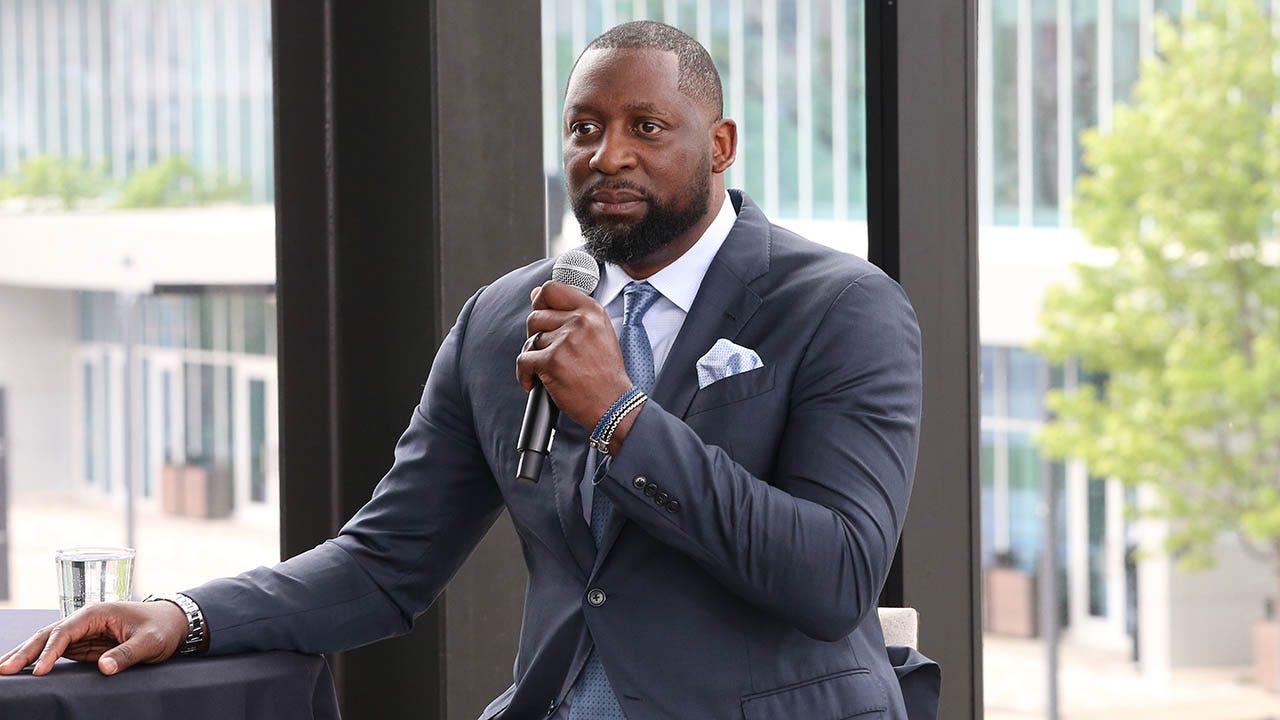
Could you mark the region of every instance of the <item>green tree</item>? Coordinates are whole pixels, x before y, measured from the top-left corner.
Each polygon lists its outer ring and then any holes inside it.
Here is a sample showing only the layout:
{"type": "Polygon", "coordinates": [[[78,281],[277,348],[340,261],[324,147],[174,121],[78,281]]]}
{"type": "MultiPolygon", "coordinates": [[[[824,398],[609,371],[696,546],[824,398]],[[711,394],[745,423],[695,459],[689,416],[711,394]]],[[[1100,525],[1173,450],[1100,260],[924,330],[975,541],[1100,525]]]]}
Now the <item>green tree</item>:
{"type": "Polygon", "coordinates": [[[220,176],[211,177],[199,171],[186,159],[179,157],[167,157],[132,175],[123,186],[117,205],[122,208],[180,207],[202,205],[223,202],[242,202],[247,200],[248,192],[243,185],[232,183],[220,176]]]}
{"type": "Polygon", "coordinates": [[[1054,418],[1039,439],[1051,456],[1083,458],[1093,473],[1155,488],[1158,501],[1149,514],[1170,520],[1169,549],[1189,567],[1211,564],[1214,542],[1229,531],[1270,554],[1280,578],[1280,238],[1280,78],[1273,60],[1280,56],[1280,26],[1260,10],[1256,0],[1201,1],[1197,14],[1176,27],[1164,20],[1157,24],[1157,57],[1143,64],[1131,107],[1117,107],[1110,134],[1091,131],[1083,138],[1088,175],[1078,183],[1074,217],[1084,235],[1106,260],[1076,267],[1074,281],[1049,293],[1043,312],[1044,336],[1037,349],[1058,362],[1075,356],[1083,368],[1104,378],[1101,385],[1049,396],[1054,418]]]}
{"type": "Polygon", "coordinates": [[[103,163],[91,164],[82,158],[67,158],[45,155],[31,158],[19,165],[8,177],[0,181],[0,199],[13,197],[56,198],[62,209],[75,210],[82,201],[100,196],[109,187],[103,163]]]}

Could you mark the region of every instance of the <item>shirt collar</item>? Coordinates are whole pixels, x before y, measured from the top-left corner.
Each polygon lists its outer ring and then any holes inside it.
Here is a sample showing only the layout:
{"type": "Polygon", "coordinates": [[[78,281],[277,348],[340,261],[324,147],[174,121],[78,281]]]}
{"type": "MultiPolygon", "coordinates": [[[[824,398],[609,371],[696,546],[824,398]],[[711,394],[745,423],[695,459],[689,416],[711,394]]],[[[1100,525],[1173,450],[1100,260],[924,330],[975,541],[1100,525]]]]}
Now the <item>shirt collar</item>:
{"type": "MultiPolygon", "coordinates": [[[[734,225],[737,215],[727,191],[723,195],[721,206],[715,218],[695,244],[673,262],[645,280],[687,314],[690,310],[707,270],[734,225]]],[[[607,307],[633,279],[620,266],[610,263],[602,263],[602,278],[593,297],[602,305],[607,307]]]]}

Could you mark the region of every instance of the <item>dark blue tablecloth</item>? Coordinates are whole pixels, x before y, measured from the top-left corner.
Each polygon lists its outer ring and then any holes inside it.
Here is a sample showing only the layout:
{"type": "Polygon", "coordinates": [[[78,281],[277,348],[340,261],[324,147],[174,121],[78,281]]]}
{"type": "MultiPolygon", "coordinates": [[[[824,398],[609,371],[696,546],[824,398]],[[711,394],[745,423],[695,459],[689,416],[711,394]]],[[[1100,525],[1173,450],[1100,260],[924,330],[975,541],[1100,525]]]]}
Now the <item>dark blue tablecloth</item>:
{"type": "MultiPolygon", "coordinates": [[[[337,720],[339,715],[333,681],[324,657],[288,652],[272,652],[220,657],[177,659],[158,665],[136,666],[111,678],[101,675],[95,665],[60,659],[51,673],[43,677],[33,677],[29,668],[14,676],[0,677],[0,720],[111,720],[118,718],[132,720],[230,720],[239,718],[281,720],[337,720]]],[[[57,610],[1,610],[0,615],[0,654],[6,652],[38,629],[58,618],[57,610]]]]}

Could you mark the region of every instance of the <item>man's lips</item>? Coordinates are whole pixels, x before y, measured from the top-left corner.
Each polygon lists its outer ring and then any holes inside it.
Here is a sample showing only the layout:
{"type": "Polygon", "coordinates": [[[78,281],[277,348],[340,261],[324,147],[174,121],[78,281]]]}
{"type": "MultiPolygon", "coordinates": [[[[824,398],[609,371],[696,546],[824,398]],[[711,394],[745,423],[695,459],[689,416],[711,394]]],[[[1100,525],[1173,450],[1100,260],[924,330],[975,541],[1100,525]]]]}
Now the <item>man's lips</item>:
{"type": "Polygon", "coordinates": [[[593,192],[590,196],[596,211],[605,214],[628,214],[636,211],[644,205],[646,201],[643,195],[634,191],[633,190],[600,190],[593,192]]]}
{"type": "Polygon", "coordinates": [[[632,202],[644,202],[644,196],[634,191],[626,190],[599,190],[592,193],[591,198],[598,203],[607,204],[622,204],[632,202]]]}

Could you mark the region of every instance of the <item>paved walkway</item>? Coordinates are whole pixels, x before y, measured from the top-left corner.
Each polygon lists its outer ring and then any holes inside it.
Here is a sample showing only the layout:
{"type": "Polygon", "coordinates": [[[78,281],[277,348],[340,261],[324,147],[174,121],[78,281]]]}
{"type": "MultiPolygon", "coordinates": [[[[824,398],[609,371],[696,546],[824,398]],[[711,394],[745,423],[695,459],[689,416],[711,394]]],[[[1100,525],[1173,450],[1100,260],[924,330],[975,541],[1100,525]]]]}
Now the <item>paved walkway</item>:
{"type": "MultiPolygon", "coordinates": [[[[1059,692],[1061,697],[1060,720],[1280,720],[1280,697],[1262,690],[1251,680],[1251,668],[1201,668],[1174,671],[1168,682],[1147,678],[1140,674],[1124,653],[1065,645],[1061,648],[1059,692]]],[[[984,636],[984,698],[987,720],[1029,720],[1046,718],[1044,647],[1037,641],[988,635],[984,636]]]]}
{"type": "MultiPolygon", "coordinates": [[[[211,578],[234,574],[278,560],[278,531],[275,523],[249,523],[232,520],[206,520],[168,515],[156,509],[139,509],[136,515],[136,561],[135,594],[139,599],[151,593],[186,589],[211,578]]],[[[92,545],[125,545],[124,511],[110,504],[82,498],[43,498],[17,501],[8,509],[10,578],[10,600],[0,603],[0,608],[58,608],[54,551],[59,548],[92,545]]]]}

